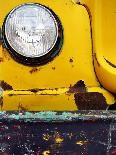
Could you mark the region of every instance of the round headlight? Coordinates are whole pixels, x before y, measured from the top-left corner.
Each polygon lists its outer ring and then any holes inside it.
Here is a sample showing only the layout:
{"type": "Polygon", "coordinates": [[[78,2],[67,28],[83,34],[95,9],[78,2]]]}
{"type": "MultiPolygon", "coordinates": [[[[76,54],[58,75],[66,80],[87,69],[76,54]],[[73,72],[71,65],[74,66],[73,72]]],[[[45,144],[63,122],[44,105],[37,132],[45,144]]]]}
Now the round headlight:
{"type": "Polygon", "coordinates": [[[44,63],[44,60],[48,60],[49,58],[53,58],[53,55],[56,55],[57,51],[59,51],[61,47],[60,46],[61,44],[62,30],[60,22],[58,18],[53,11],[42,5],[38,4],[26,4],[19,6],[12,10],[8,15],[5,20],[3,27],[3,34],[6,46],[7,46],[13,56],[23,63],[28,63],[26,64],[34,63],[31,65],[35,64],[44,63]]]}

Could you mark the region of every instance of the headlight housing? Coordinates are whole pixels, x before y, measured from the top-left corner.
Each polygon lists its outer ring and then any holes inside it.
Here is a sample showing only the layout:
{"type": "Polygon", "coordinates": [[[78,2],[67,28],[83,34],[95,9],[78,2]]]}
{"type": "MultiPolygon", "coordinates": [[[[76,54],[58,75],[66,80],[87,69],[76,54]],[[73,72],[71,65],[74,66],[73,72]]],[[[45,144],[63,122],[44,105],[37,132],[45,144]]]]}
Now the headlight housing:
{"type": "Polygon", "coordinates": [[[9,50],[9,51],[15,59],[19,62],[29,65],[36,65],[48,62],[49,61],[55,56],[57,55],[61,48],[63,37],[63,32],[62,28],[61,23],[56,15],[53,11],[48,8],[44,6],[39,4],[30,3],[28,4],[24,4],[17,7],[12,10],[7,16],[4,22],[3,27],[3,38],[6,46],[9,50]]]}

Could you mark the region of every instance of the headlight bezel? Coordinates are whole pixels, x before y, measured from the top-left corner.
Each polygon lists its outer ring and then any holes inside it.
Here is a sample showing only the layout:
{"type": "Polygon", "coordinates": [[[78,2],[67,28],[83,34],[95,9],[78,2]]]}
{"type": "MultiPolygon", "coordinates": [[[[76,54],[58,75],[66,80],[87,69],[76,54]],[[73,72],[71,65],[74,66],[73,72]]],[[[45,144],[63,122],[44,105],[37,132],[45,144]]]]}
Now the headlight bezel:
{"type": "Polygon", "coordinates": [[[63,28],[61,22],[59,18],[53,10],[48,7],[38,3],[26,3],[19,5],[12,9],[6,16],[3,23],[2,28],[3,43],[5,48],[6,48],[14,60],[22,64],[30,66],[36,66],[43,65],[53,60],[58,54],[61,50],[63,43],[64,38],[63,37],[63,28]],[[52,49],[46,54],[40,57],[27,57],[20,54],[16,51],[13,48],[9,43],[7,39],[5,30],[5,26],[7,19],[12,12],[13,11],[14,11],[18,8],[22,6],[26,6],[27,5],[38,5],[43,7],[49,11],[53,16],[56,22],[57,22],[58,30],[58,34],[56,42],[52,49]]]}

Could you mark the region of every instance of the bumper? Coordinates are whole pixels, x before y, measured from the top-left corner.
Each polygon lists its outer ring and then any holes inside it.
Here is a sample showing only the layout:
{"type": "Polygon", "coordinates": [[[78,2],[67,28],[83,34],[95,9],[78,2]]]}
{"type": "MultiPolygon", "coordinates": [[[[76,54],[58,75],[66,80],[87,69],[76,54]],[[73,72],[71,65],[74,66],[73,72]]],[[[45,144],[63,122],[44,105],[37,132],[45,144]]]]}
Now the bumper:
{"type": "Polygon", "coordinates": [[[109,105],[111,105],[115,103],[115,99],[114,96],[107,91],[102,88],[98,87],[94,87],[88,88],[85,90],[81,88],[72,87],[70,88],[48,89],[43,89],[39,90],[39,89],[28,90],[26,91],[22,90],[18,91],[18,90],[1,91],[1,110],[15,110],[34,111],[47,111],[51,110],[60,111],[87,110],[103,110],[107,109],[109,105]]]}

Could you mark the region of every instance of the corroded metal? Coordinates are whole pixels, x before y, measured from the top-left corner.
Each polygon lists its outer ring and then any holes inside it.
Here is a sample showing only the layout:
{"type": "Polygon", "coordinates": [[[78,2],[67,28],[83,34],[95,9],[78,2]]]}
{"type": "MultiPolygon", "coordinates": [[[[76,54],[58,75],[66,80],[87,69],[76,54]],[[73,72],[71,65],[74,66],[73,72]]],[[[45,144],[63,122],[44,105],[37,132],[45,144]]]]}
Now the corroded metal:
{"type": "Polygon", "coordinates": [[[89,155],[114,155],[116,152],[116,112],[94,111],[62,112],[34,112],[36,113],[30,112],[25,112],[1,112],[0,115],[0,154],[3,155],[19,155],[17,154],[24,155],[62,155],[60,154],[67,155],[82,155],[80,154],[89,155]]]}
{"type": "Polygon", "coordinates": [[[0,121],[3,122],[6,120],[9,121],[15,121],[32,122],[67,122],[88,121],[94,121],[101,120],[106,121],[111,120],[115,121],[116,119],[116,112],[114,111],[88,111],[84,110],[86,111],[76,111],[70,112],[72,111],[66,112],[68,111],[60,112],[53,111],[43,112],[45,111],[37,112],[33,112],[17,111],[6,111],[0,112],[0,121]]]}

